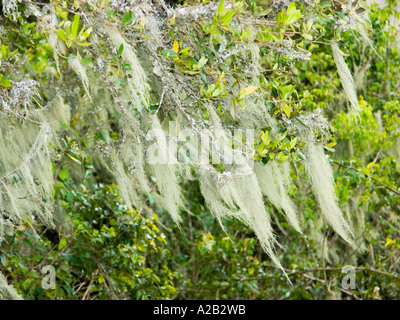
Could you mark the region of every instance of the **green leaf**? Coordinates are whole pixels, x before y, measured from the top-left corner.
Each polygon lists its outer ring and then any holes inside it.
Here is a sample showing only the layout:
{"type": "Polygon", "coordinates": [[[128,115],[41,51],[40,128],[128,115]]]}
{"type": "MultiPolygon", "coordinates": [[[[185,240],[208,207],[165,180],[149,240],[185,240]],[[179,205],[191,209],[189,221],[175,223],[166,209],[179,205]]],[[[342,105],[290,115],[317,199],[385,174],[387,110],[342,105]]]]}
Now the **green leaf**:
{"type": "Polygon", "coordinates": [[[81,161],[80,161],[74,157],[73,158],[70,154],[66,153],[69,158],[75,162],[79,164],[81,164],[81,161]]]}
{"type": "Polygon", "coordinates": [[[134,14],[130,11],[129,11],[125,13],[123,17],[123,22],[124,26],[125,26],[131,22],[134,18],[134,14]]]}
{"type": "Polygon", "coordinates": [[[287,14],[289,15],[297,11],[296,8],[296,4],[295,2],[291,2],[289,6],[287,8],[287,14]]]}
{"type": "Polygon", "coordinates": [[[58,36],[61,40],[66,41],[66,37],[65,33],[63,29],[58,29],[57,34],[58,36]]]}
{"type": "Polygon", "coordinates": [[[261,143],[258,148],[258,150],[257,150],[259,154],[263,154],[262,153],[264,150],[264,143],[261,143]]]}
{"type": "Polygon", "coordinates": [[[301,16],[301,14],[300,10],[298,10],[297,11],[295,2],[293,2],[288,6],[286,15],[285,24],[287,24],[288,25],[293,23],[298,20],[301,16]]]}
{"type": "Polygon", "coordinates": [[[9,54],[9,58],[13,57],[18,51],[18,49],[14,50],[11,54],[10,56],[9,54]]]}
{"type": "Polygon", "coordinates": [[[306,39],[309,40],[313,40],[313,39],[312,35],[305,33],[300,34],[306,39]]]}
{"type": "Polygon", "coordinates": [[[68,11],[61,11],[60,13],[59,11],[59,16],[65,19],[68,17],[68,11]]]}
{"type": "Polygon", "coordinates": [[[27,247],[32,248],[33,248],[33,245],[31,241],[27,239],[22,239],[22,241],[27,247]]]}
{"type": "Polygon", "coordinates": [[[3,252],[0,256],[0,260],[2,265],[4,266],[2,267],[6,267],[7,260],[5,255],[3,252]]]}
{"type": "Polygon", "coordinates": [[[234,16],[234,11],[232,10],[230,11],[226,14],[225,14],[223,18],[221,18],[221,21],[224,23],[222,24],[226,24],[226,25],[230,23],[232,20],[233,14],[234,16]]]}
{"type": "Polygon", "coordinates": [[[81,62],[88,66],[92,68],[94,67],[93,63],[89,60],[83,58],[82,57],[81,62]]]}
{"type": "Polygon", "coordinates": [[[65,29],[66,34],[66,38],[70,38],[69,37],[71,33],[71,21],[66,21],[63,27],[64,31],[65,29]]]}
{"type": "Polygon", "coordinates": [[[0,83],[0,86],[8,88],[12,87],[12,84],[11,84],[9,79],[2,79],[0,83]]]}
{"type": "Polygon", "coordinates": [[[224,8],[224,0],[221,0],[219,5],[218,7],[218,11],[217,11],[219,16],[221,16],[223,12],[224,8]]]}
{"type": "Polygon", "coordinates": [[[62,238],[58,244],[58,250],[61,250],[66,246],[67,242],[65,238],[62,238]]]}
{"type": "Polygon", "coordinates": [[[8,55],[9,51],[9,47],[5,46],[6,45],[1,45],[1,51],[0,49],[1,54],[1,58],[4,58],[2,59],[7,60],[8,55]]]}
{"type": "Polygon", "coordinates": [[[63,170],[59,172],[58,175],[61,180],[65,181],[67,178],[68,180],[69,174],[68,170],[63,170]]]}
{"type": "Polygon", "coordinates": [[[230,107],[229,105],[230,109],[229,110],[231,115],[234,121],[235,119],[236,121],[236,112],[235,103],[230,103],[230,107]]]}
{"type": "Polygon", "coordinates": [[[123,52],[124,47],[122,42],[121,45],[119,47],[118,52],[118,56],[121,56],[123,52]]]}
{"type": "Polygon", "coordinates": [[[64,122],[60,121],[58,122],[65,128],[69,128],[69,125],[64,122]]]}
{"type": "Polygon", "coordinates": [[[197,62],[197,66],[196,64],[193,69],[198,70],[200,69],[207,63],[208,59],[203,56],[202,56],[198,63],[197,62]]]}
{"type": "Polygon", "coordinates": [[[84,39],[88,38],[92,31],[92,27],[88,28],[85,32],[84,31],[81,37],[84,39]]]}
{"type": "Polygon", "coordinates": [[[269,132],[267,131],[263,134],[262,138],[262,142],[263,141],[265,145],[267,145],[272,141],[269,137],[269,132]]]}
{"type": "Polygon", "coordinates": [[[325,149],[331,152],[335,152],[335,149],[331,148],[327,146],[324,146],[325,149]]]}
{"type": "Polygon", "coordinates": [[[289,25],[297,21],[301,16],[301,15],[300,11],[297,11],[295,12],[289,16],[288,17],[286,20],[286,24],[289,25]]]}
{"type": "Polygon", "coordinates": [[[282,155],[279,157],[279,161],[282,162],[286,161],[288,158],[288,156],[286,155],[282,155]]]}
{"type": "Polygon", "coordinates": [[[71,30],[71,35],[73,39],[75,39],[77,34],[78,29],[79,27],[80,15],[75,15],[72,25],[71,30]]]}
{"type": "Polygon", "coordinates": [[[295,137],[290,143],[289,150],[293,149],[295,146],[297,142],[297,137],[295,137]]]}
{"type": "Polygon", "coordinates": [[[291,112],[292,110],[290,106],[285,103],[283,104],[282,104],[281,108],[284,112],[288,118],[290,118],[291,112]]]}
{"type": "Polygon", "coordinates": [[[164,57],[169,58],[167,57],[175,58],[179,56],[172,50],[164,50],[160,53],[162,53],[164,57]]]}

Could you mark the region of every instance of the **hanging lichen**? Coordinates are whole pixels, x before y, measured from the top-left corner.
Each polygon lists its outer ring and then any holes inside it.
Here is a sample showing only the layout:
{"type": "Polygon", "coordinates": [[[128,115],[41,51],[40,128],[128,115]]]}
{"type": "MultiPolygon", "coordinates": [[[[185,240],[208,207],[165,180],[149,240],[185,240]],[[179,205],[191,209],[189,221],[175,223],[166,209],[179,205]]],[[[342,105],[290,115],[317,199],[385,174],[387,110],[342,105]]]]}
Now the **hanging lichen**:
{"type": "Polygon", "coordinates": [[[352,75],[349,68],[344,60],[342,51],[339,48],[337,44],[334,41],[331,46],[332,47],[333,57],[336,64],[337,70],[344,90],[350,103],[350,111],[359,111],[358,97],[357,99],[356,89],[352,75]]]}

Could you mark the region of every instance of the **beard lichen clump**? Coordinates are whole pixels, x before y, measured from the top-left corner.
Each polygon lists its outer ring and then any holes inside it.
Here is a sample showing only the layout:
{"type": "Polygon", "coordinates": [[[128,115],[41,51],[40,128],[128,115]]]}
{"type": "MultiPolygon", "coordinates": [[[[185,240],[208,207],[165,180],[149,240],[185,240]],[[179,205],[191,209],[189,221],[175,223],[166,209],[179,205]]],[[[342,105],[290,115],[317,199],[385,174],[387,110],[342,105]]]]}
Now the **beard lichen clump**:
{"type": "Polygon", "coordinates": [[[306,142],[306,146],[303,150],[306,158],[305,163],[306,168],[311,180],[314,193],[318,204],[322,213],[326,220],[339,235],[348,242],[352,243],[353,234],[350,227],[338,205],[338,201],[334,185],[333,170],[329,163],[328,159],[323,150],[321,143],[316,142],[314,132],[328,127],[327,119],[321,114],[321,110],[318,110],[314,113],[301,116],[301,123],[298,127],[302,140],[306,142]]]}
{"type": "MultiPolygon", "coordinates": [[[[262,192],[275,207],[282,210],[290,223],[297,231],[301,232],[301,228],[298,219],[295,207],[287,192],[290,184],[290,177],[284,174],[283,170],[281,169],[276,161],[271,161],[265,166],[258,164],[256,165],[255,170],[262,192]]],[[[291,173],[287,169],[285,173],[291,173]]]]}
{"type": "Polygon", "coordinates": [[[6,279],[0,272],[0,300],[22,300],[22,298],[11,285],[8,284],[6,279]]]}

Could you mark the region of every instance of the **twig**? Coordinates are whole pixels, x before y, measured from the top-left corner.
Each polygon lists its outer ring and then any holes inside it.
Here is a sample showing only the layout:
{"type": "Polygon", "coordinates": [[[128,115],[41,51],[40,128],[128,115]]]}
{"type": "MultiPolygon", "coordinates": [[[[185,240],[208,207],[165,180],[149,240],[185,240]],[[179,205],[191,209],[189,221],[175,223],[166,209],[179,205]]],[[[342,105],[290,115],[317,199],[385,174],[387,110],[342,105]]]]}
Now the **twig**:
{"type": "Polygon", "coordinates": [[[90,295],[90,291],[94,281],[94,277],[98,274],[98,269],[96,269],[92,277],[84,294],[82,298],[82,300],[86,300],[90,295]]]}

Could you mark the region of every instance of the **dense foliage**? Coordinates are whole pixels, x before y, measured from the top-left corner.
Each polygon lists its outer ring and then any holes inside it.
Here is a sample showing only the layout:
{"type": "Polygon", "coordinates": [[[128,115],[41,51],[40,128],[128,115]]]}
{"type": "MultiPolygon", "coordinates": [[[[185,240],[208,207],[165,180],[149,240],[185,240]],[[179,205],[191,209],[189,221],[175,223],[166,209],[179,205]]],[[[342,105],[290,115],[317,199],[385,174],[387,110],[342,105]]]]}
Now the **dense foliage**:
{"type": "MultiPolygon", "coordinates": [[[[1,181],[0,256],[0,298],[36,299],[399,299],[400,201],[400,57],[395,22],[400,16],[393,0],[381,6],[349,1],[234,1],[182,3],[118,0],[39,1],[3,0],[1,21],[0,112],[1,181]],[[252,141],[239,140],[245,151],[234,155],[234,163],[147,164],[144,147],[155,143],[162,152],[164,136],[147,136],[147,130],[172,127],[180,146],[187,146],[179,162],[193,158],[193,146],[178,135],[184,129],[190,129],[200,136],[215,127],[243,131],[253,129],[257,134],[252,141]],[[43,289],[43,266],[53,266],[56,272],[56,289],[43,289]],[[356,288],[343,288],[344,265],[355,267],[356,288]],[[246,172],[249,161],[254,161],[254,172],[246,172]]],[[[211,133],[206,137],[219,146],[235,144],[235,137],[211,133]]],[[[210,147],[211,158],[223,158],[217,148],[210,147]]]]}

